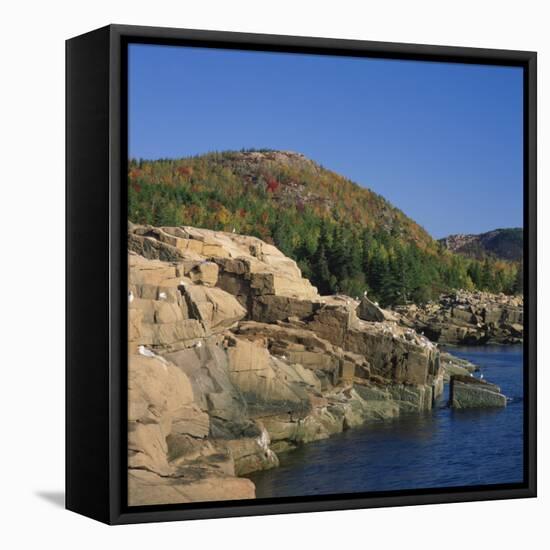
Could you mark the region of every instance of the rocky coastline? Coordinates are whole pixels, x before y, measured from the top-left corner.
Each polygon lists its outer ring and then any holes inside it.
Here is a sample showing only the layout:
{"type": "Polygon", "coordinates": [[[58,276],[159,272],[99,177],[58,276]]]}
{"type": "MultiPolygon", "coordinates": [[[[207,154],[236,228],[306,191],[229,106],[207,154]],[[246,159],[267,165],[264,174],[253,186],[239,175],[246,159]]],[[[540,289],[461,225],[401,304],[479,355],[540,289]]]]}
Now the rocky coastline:
{"type": "Polygon", "coordinates": [[[523,297],[460,290],[449,294],[443,294],[437,302],[430,302],[422,306],[416,305],[398,306],[396,310],[402,324],[426,335],[431,341],[451,345],[517,344],[521,344],[523,340],[523,297]]]}
{"type": "Polygon", "coordinates": [[[346,296],[320,296],[296,265],[273,246],[253,237],[189,227],[158,227],[129,225],[128,241],[129,256],[128,465],[129,505],[142,505],[255,498],[254,484],[240,475],[278,466],[278,453],[360,425],[369,420],[395,418],[401,414],[428,411],[440,400],[446,381],[454,388],[457,406],[504,406],[498,387],[470,382],[475,366],[440,351],[412,310],[384,311],[365,297],[358,301],[346,296]]]}

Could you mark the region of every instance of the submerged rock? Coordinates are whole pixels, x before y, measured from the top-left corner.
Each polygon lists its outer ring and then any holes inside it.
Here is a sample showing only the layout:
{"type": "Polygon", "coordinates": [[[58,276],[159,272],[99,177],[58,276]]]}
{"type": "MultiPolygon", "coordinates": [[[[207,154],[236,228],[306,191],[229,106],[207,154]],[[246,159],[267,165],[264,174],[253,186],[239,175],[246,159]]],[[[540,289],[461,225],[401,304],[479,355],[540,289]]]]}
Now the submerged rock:
{"type": "Polygon", "coordinates": [[[476,378],[472,376],[452,375],[450,382],[450,403],[453,408],[460,409],[472,408],[495,407],[505,407],[507,403],[507,397],[500,392],[500,387],[498,386],[476,378]]]}

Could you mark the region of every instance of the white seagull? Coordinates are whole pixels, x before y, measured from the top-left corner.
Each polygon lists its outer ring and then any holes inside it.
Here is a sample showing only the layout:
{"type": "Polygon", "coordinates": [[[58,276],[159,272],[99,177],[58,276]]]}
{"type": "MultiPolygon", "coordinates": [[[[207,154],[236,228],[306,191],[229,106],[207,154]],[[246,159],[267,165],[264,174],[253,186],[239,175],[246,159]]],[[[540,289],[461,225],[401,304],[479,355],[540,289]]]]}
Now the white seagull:
{"type": "Polygon", "coordinates": [[[138,348],[138,352],[142,355],[146,357],[154,357],[156,356],[155,353],[145,347],[146,346],[140,345],[138,348]]]}
{"type": "Polygon", "coordinates": [[[159,295],[159,299],[162,300],[166,299],[167,297],[166,293],[164,292],[160,292],[159,295]]]}
{"type": "Polygon", "coordinates": [[[131,303],[133,302],[134,298],[134,296],[132,291],[129,291],[128,298],[128,302],[131,303]]]}

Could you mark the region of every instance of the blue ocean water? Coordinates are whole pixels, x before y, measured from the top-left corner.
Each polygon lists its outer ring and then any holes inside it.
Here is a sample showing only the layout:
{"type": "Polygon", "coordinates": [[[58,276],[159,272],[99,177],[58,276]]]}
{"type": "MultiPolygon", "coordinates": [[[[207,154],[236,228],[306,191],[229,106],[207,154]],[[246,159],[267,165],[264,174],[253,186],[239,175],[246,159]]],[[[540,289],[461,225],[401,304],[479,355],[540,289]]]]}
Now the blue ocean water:
{"type": "Polygon", "coordinates": [[[280,454],[281,467],[247,476],[255,482],[257,498],[316,495],[323,494],[451,487],[523,482],[523,352],[520,346],[454,347],[451,352],[478,365],[485,379],[501,386],[502,392],[511,399],[506,408],[459,411],[447,408],[443,399],[441,406],[428,413],[407,415],[391,421],[380,421],[336,435],[329,439],[305,445],[294,451],[280,454]]]}

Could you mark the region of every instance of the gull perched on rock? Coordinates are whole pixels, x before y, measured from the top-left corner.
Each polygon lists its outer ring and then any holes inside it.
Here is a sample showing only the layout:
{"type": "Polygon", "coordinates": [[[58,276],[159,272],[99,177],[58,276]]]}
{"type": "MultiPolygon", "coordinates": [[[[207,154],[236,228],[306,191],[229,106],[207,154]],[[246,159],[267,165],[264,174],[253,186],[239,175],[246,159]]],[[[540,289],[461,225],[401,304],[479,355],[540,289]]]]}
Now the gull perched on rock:
{"type": "Polygon", "coordinates": [[[166,299],[167,297],[166,293],[164,292],[160,292],[159,295],[159,299],[162,300],[166,299]]]}
{"type": "Polygon", "coordinates": [[[138,352],[142,355],[146,357],[156,357],[155,353],[144,346],[142,345],[141,344],[138,348],[138,352]]]}
{"type": "Polygon", "coordinates": [[[128,302],[131,303],[133,302],[134,298],[133,292],[131,291],[129,291],[128,296],[128,302]]]}

